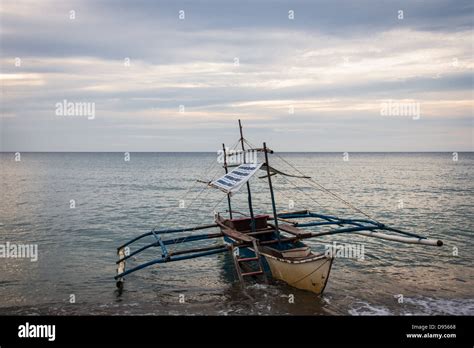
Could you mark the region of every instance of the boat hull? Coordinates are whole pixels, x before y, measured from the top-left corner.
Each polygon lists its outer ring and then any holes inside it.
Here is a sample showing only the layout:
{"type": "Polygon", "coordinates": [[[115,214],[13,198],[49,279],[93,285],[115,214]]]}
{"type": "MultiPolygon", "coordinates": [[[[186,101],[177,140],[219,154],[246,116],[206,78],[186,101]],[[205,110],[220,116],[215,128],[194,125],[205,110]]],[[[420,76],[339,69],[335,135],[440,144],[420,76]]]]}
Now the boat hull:
{"type": "MultiPolygon", "coordinates": [[[[291,286],[303,290],[310,291],[316,294],[321,294],[324,290],[328,281],[332,265],[333,258],[325,255],[316,255],[311,253],[309,257],[301,260],[295,260],[276,257],[262,251],[259,252],[262,257],[264,271],[272,277],[285,282],[291,286]]],[[[242,257],[254,257],[256,252],[251,248],[247,247],[245,248],[240,248],[240,253],[242,257]]],[[[225,241],[230,244],[236,242],[230,238],[224,237],[225,241]]],[[[301,243],[298,246],[300,247],[305,244],[301,243]]],[[[291,248],[286,251],[291,253],[291,248]]]]}
{"type": "MultiPolygon", "coordinates": [[[[292,240],[280,241],[275,234],[275,226],[267,223],[268,215],[260,215],[255,217],[254,232],[251,232],[251,218],[229,219],[224,219],[219,216],[215,220],[221,227],[225,242],[230,245],[245,243],[249,245],[251,241],[254,246],[243,246],[236,249],[237,253],[233,255],[238,276],[242,265],[238,261],[244,259],[249,260],[261,256],[261,270],[275,278],[283,281],[293,287],[319,294],[323,292],[328,280],[333,260],[330,255],[312,253],[311,248],[298,239],[292,240]],[[251,234],[259,233],[257,237],[252,237],[251,234]],[[259,250],[254,250],[255,246],[259,250]]],[[[280,226],[284,232],[302,237],[306,232],[290,225],[280,226]]],[[[247,272],[254,272],[258,270],[254,269],[247,272]]]]}
{"type": "Polygon", "coordinates": [[[284,281],[289,285],[296,288],[312,292],[320,295],[324,290],[328,281],[333,259],[324,255],[319,256],[315,256],[311,258],[299,261],[283,259],[261,253],[261,254],[266,260],[270,268],[272,276],[277,279],[284,281]]]}

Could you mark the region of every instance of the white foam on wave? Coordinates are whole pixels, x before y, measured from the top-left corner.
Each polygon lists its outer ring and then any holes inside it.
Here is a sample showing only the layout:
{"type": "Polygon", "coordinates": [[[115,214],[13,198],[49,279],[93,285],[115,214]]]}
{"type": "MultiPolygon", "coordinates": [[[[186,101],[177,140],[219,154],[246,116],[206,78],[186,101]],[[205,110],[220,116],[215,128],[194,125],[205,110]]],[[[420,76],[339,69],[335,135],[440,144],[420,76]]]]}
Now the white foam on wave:
{"type": "Polygon", "coordinates": [[[259,283],[252,283],[254,284],[247,285],[247,288],[259,290],[268,290],[270,288],[267,284],[259,283]]]}
{"type": "Polygon", "coordinates": [[[367,315],[375,315],[373,316],[380,315],[393,315],[393,314],[387,307],[381,306],[377,306],[364,302],[360,301],[355,303],[356,306],[348,310],[349,314],[354,316],[367,315]]]}
{"type": "Polygon", "coordinates": [[[414,298],[405,298],[404,303],[417,307],[415,310],[410,310],[402,311],[402,315],[474,315],[474,299],[439,299],[427,297],[418,297],[414,298]]]}
{"type": "Polygon", "coordinates": [[[474,315],[474,299],[439,299],[427,297],[405,297],[402,304],[398,304],[397,308],[390,308],[380,305],[376,305],[363,301],[356,301],[348,311],[349,314],[355,316],[364,315],[368,316],[387,315],[461,315],[474,315]]]}

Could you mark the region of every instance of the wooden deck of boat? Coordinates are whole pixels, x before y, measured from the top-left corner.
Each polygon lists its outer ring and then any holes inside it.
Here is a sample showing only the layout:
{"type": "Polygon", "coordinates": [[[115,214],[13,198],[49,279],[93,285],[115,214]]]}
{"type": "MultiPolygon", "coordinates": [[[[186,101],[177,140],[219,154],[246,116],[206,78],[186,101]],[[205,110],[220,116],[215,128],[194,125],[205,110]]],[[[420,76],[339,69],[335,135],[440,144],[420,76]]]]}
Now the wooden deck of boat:
{"type": "Polygon", "coordinates": [[[243,230],[239,231],[231,227],[226,225],[224,219],[222,219],[215,221],[220,227],[223,234],[235,240],[241,242],[250,243],[258,239],[253,236],[258,236],[275,232],[275,227],[267,225],[263,228],[259,228],[254,231],[250,230],[243,230]]]}
{"type": "Polygon", "coordinates": [[[221,228],[222,233],[225,235],[238,241],[247,242],[251,243],[255,238],[244,233],[237,231],[233,229],[227,228],[221,228]]]}
{"type": "MultiPolygon", "coordinates": [[[[306,237],[311,236],[311,232],[303,230],[300,229],[292,225],[286,224],[279,224],[278,226],[279,230],[283,231],[296,236],[299,237],[306,237]]],[[[271,224],[268,225],[271,226],[276,229],[275,225],[271,224]]]]}
{"type": "MultiPolygon", "coordinates": [[[[274,224],[267,223],[267,227],[258,229],[252,232],[251,230],[239,231],[224,224],[224,220],[221,220],[216,222],[221,228],[221,232],[225,235],[235,240],[242,242],[249,243],[253,242],[257,238],[253,237],[264,234],[272,233],[277,230],[274,224]]],[[[303,238],[311,236],[311,232],[300,229],[292,225],[288,224],[280,224],[278,227],[279,230],[290,234],[298,238],[303,238]]]]}

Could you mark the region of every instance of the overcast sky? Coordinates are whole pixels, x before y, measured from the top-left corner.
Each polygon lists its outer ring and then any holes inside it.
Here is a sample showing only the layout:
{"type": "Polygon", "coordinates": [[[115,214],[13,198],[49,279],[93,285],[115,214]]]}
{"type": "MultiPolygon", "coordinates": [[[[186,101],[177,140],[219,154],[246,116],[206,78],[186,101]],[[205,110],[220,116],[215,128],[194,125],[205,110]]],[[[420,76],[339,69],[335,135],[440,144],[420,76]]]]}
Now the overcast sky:
{"type": "Polygon", "coordinates": [[[198,1],[55,1],[1,0],[1,92],[0,151],[216,151],[222,142],[233,143],[238,138],[237,119],[243,120],[247,138],[255,144],[266,140],[275,150],[283,151],[473,151],[473,1],[198,1]],[[88,103],[96,109],[94,115],[58,115],[58,103],[88,103]],[[396,115],[396,105],[419,107],[419,114],[396,115]],[[392,104],[390,116],[381,112],[390,100],[392,104]]]}

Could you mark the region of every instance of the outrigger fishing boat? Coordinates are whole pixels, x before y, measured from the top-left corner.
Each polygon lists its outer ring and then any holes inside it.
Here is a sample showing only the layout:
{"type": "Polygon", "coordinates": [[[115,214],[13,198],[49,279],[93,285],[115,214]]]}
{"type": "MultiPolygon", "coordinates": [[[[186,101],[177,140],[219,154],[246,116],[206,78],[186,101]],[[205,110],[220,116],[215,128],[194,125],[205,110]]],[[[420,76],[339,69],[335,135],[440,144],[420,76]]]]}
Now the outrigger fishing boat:
{"type": "Polygon", "coordinates": [[[246,278],[262,278],[266,281],[268,276],[281,280],[294,287],[319,294],[323,292],[328,281],[335,254],[324,252],[314,252],[304,241],[310,239],[321,239],[326,236],[340,234],[356,234],[372,238],[378,238],[391,241],[432,246],[443,246],[442,242],[397,229],[377,221],[339,196],[325,188],[310,177],[305,175],[293,165],[286,161],[296,172],[290,175],[269,165],[269,156],[275,153],[264,142],[262,147],[254,147],[243,137],[242,126],[239,119],[240,137],[237,144],[241,146],[241,152],[230,152],[222,145],[224,174],[215,180],[207,181],[198,180],[199,183],[220,190],[227,199],[228,209],[227,214],[215,212],[214,223],[202,226],[154,229],[136,237],[118,247],[117,273],[115,277],[118,287],[122,289],[125,276],[147,267],[158,264],[192,259],[227,252],[231,255],[238,280],[244,285],[246,278]],[[271,178],[277,175],[303,180],[332,197],[337,199],[364,216],[364,218],[344,218],[312,212],[308,210],[288,212],[278,212],[271,178]],[[267,180],[272,208],[271,213],[255,214],[250,183],[250,179],[263,169],[265,174],[259,178],[267,180]],[[147,250],[155,247],[160,249],[161,256],[126,270],[126,261],[147,250]],[[248,216],[232,209],[232,197],[246,185],[249,212],[248,216]],[[210,239],[221,240],[220,243],[181,250],[169,250],[173,246],[210,239]],[[148,237],[152,242],[131,251],[129,246],[148,237]],[[237,155],[242,156],[241,164],[231,164],[229,159],[237,155]],[[263,154],[262,162],[258,162],[258,156],[249,156],[250,152],[263,154]],[[194,234],[203,230],[214,230],[213,233],[194,234]],[[175,236],[184,233],[188,234],[183,237],[175,236]],[[245,215],[241,217],[233,217],[237,214],[245,215]]]}

